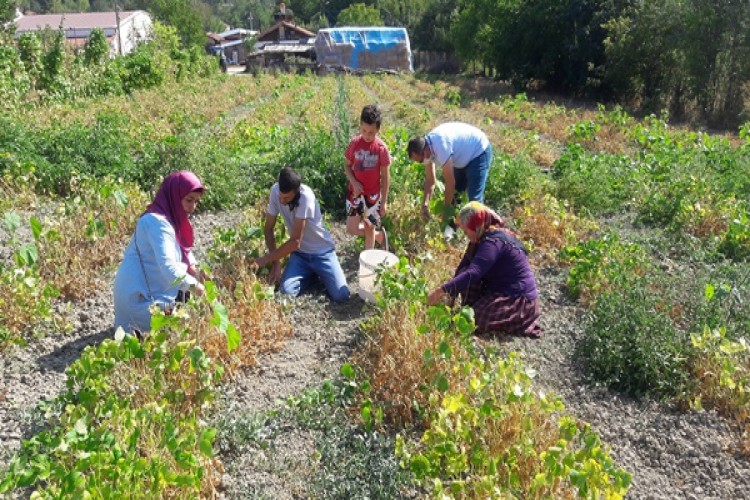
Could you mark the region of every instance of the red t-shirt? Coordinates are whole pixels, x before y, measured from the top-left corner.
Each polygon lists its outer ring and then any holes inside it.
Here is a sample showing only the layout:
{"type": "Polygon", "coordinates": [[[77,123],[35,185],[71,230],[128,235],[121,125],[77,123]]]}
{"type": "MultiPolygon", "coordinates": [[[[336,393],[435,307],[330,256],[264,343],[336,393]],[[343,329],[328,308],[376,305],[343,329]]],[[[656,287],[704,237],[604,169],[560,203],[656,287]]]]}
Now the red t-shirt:
{"type": "Polygon", "coordinates": [[[391,157],[387,147],[383,141],[377,136],[372,143],[368,143],[360,135],[356,135],[352,140],[346,150],[345,155],[346,159],[351,163],[354,176],[362,185],[364,194],[371,195],[380,193],[380,174],[381,168],[390,166],[391,161],[391,157]]]}

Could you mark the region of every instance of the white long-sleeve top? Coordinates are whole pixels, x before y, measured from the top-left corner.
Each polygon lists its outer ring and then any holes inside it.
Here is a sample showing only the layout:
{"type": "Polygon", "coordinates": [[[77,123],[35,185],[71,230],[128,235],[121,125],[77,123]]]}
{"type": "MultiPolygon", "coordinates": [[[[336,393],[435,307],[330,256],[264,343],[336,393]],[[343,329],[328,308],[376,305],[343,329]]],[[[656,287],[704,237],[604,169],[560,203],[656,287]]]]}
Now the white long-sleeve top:
{"type": "MultiPolygon", "coordinates": [[[[182,262],[182,253],[173,227],[164,216],[146,212],[137,222],[135,233],[125,251],[124,257],[116,275],[114,285],[115,328],[121,327],[127,332],[132,332],[134,328],[144,332],[149,331],[151,318],[149,307],[154,302],[172,303],[180,290],[186,291],[198,281],[187,273],[188,265],[182,262]],[[136,241],[140,252],[140,260],[136,247],[136,241]]],[[[188,257],[192,265],[195,261],[191,251],[188,257]]]]}

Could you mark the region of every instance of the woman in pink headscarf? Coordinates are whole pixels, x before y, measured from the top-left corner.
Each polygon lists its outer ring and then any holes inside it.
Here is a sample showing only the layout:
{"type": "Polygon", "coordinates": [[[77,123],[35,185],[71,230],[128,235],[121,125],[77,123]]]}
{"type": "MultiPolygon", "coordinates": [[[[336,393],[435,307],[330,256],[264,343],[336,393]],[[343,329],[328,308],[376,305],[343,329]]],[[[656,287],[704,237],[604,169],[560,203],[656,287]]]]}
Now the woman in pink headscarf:
{"type": "Polygon", "coordinates": [[[194,242],[193,229],[188,216],[193,213],[205,190],[199,179],[192,172],[181,171],[170,174],[162,183],[153,201],[138,221],[134,235],[126,249],[123,261],[118,269],[114,284],[115,328],[122,327],[126,333],[144,333],[150,330],[150,307],[155,304],[171,311],[176,301],[183,300],[189,290],[201,295],[204,289],[198,278],[192,249],[194,242]]]}
{"type": "Polygon", "coordinates": [[[539,315],[538,294],[535,279],[528,260],[526,249],[513,233],[504,226],[504,221],[494,211],[474,200],[463,207],[456,218],[456,223],[469,239],[470,243],[452,279],[431,291],[427,302],[434,306],[446,296],[455,297],[460,294],[463,298],[463,304],[474,308],[477,332],[496,332],[523,335],[537,338],[541,336],[541,329],[537,322],[539,315]]]}

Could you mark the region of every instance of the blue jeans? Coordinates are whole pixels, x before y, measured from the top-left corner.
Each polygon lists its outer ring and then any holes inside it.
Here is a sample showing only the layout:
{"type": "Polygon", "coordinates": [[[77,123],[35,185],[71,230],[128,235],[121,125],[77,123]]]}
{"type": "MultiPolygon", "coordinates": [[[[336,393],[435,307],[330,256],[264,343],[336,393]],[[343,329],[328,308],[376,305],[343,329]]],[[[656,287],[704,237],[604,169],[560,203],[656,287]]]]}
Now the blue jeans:
{"type": "Polygon", "coordinates": [[[475,201],[484,202],[484,192],[489,169],[492,163],[493,157],[492,147],[490,145],[479,155],[473,159],[463,169],[458,169],[454,167],[455,189],[457,194],[463,191],[467,191],[468,201],[475,201]]]}
{"type": "Polygon", "coordinates": [[[350,293],[344,274],[337,257],[335,250],[331,250],[322,254],[315,255],[295,251],[290,256],[281,278],[280,293],[296,297],[306,291],[317,277],[321,279],[329,295],[334,302],[341,302],[349,299],[350,293]]]}

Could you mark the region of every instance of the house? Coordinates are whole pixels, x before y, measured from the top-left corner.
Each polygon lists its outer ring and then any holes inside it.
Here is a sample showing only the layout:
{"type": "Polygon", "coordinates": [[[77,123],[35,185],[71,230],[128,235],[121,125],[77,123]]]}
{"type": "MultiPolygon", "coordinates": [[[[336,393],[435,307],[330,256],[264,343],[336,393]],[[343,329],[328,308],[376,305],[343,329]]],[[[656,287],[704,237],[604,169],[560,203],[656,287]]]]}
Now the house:
{"type": "Polygon", "coordinates": [[[239,28],[233,28],[220,33],[207,33],[208,40],[206,44],[206,49],[210,54],[219,56],[222,51],[227,63],[235,65],[246,64],[248,51],[247,42],[259,33],[256,31],[239,28]]]}
{"type": "Polygon", "coordinates": [[[318,32],[315,42],[315,48],[318,64],[324,68],[330,68],[373,71],[400,71],[409,72],[413,71],[411,53],[408,34],[404,28],[382,27],[342,27],[322,29],[318,32]]]}
{"type": "Polygon", "coordinates": [[[316,34],[296,24],[291,20],[284,18],[263,32],[258,35],[255,50],[248,58],[248,66],[263,67],[284,66],[288,58],[293,58],[297,60],[310,60],[309,66],[313,66],[312,62],[315,58],[315,49],[314,45],[316,34]]]}
{"type": "Polygon", "coordinates": [[[152,20],[150,14],[144,11],[130,11],[48,14],[40,15],[24,15],[15,19],[16,28],[15,37],[17,38],[26,33],[32,33],[48,29],[63,31],[67,44],[75,48],[82,48],[86,43],[92,30],[96,28],[102,29],[110,45],[110,56],[123,55],[132,52],[139,42],[149,39],[151,34],[152,20]]]}

